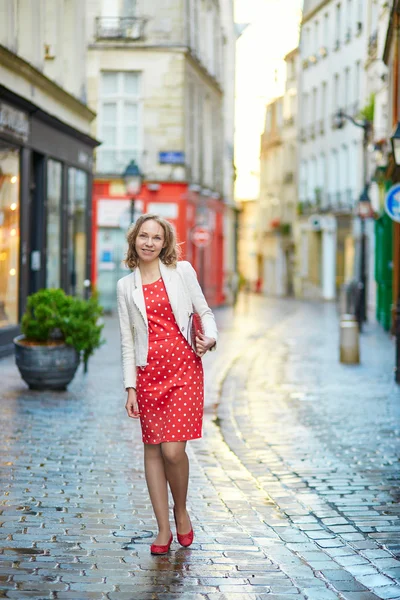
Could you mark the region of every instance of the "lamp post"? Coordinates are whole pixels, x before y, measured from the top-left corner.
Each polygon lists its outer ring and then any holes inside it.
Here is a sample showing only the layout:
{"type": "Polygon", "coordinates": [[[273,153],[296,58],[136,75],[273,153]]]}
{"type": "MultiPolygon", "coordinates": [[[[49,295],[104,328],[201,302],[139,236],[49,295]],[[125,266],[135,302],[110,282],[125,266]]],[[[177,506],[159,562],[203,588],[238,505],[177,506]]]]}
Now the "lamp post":
{"type": "MultiPolygon", "coordinates": [[[[397,298],[395,314],[395,325],[396,347],[395,379],[396,383],[400,385],[400,256],[397,257],[398,275],[397,298]]],[[[396,129],[391,138],[393,157],[396,167],[400,167],[400,123],[398,123],[396,129]]],[[[400,229],[400,224],[396,226],[400,229]]]]}
{"type": "Polygon", "coordinates": [[[363,190],[359,198],[357,210],[357,214],[360,219],[361,229],[360,252],[359,289],[360,295],[357,304],[357,312],[356,316],[360,331],[362,328],[362,323],[367,320],[366,300],[367,282],[366,255],[366,246],[365,219],[372,215],[370,199],[368,193],[369,188],[368,177],[368,148],[369,136],[371,129],[371,123],[368,119],[357,120],[340,109],[335,116],[335,125],[340,130],[348,119],[353,125],[363,129],[363,190]]]}
{"type": "Polygon", "coordinates": [[[134,223],[135,209],[135,202],[137,197],[141,190],[143,181],[143,175],[135,161],[131,160],[123,173],[123,177],[125,182],[126,194],[131,197],[130,206],[130,219],[132,225],[134,223]]]}

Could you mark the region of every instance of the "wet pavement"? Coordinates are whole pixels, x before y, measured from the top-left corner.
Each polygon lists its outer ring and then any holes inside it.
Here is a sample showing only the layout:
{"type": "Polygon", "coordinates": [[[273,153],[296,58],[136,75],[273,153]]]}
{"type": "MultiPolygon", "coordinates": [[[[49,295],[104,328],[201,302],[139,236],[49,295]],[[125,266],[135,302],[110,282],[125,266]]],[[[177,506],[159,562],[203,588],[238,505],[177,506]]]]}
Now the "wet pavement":
{"type": "Polygon", "coordinates": [[[400,468],[400,392],[393,382],[394,345],[382,330],[368,325],[362,338],[360,367],[338,364],[338,322],[334,305],[250,297],[241,299],[236,313],[229,309],[217,310],[221,334],[218,352],[205,357],[207,391],[203,439],[188,443],[191,465],[189,508],[195,531],[195,544],[186,550],[174,542],[169,556],[152,558],[148,548],[156,528],[144,481],[140,427],[125,415],[116,320],[106,320],[107,343],[92,359],[87,376],[80,370],[66,393],[30,392],[20,379],[11,357],[0,361],[2,377],[0,412],[0,598],[113,599],[145,600],[156,599],[248,600],[252,599],[367,600],[400,598],[400,468]]]}

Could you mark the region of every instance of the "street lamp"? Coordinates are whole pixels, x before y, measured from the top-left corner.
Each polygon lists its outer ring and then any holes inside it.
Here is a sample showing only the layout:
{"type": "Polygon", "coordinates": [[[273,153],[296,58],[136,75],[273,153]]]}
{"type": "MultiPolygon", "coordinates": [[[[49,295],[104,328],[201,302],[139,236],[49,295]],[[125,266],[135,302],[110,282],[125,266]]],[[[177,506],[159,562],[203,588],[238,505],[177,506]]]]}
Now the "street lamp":
{"type": "Polygon", "coordinates": [[[363,322],[367,320],[366,301],[367,278],[366,263],[366,246],[365,219],[372,215],[370,199],[368,193],[369,186],[368,179],[368,148],[369,136],[371,129],[371,123],[368,119],[357,120],[340,109],[334,116],[334,124],[335,128],[340,129],[344,126],[346,120],[348,120],[354,125],[363,129],[363,190],[359,198],[357,210],[357,214],[360,218],[361,226],[360,261],[359,287],[360,293],[359,302],[357,302],[357,320],[361,331],[363,322]]]}
{"type": "MultiPolygon", "coordinates": [[[[396,383],[400,384],[400,257],[398,260],[398,287],[397,300],[395,314],[395,325],[396,347],[396,356],[395,377],[396,383]]],[[[400,123],[398,123],[391,139],[392,150],[393,152],[393,157],[396,167],[400,167],[400,123]]]]}
{"type": "Polygon", "coordinates": [[[126,194],[131,197],[130,212],[130,219],[131,223],[134,223],[135,201],[137,197],[141,190],[143,181],[143,175],[135,161],[131,160],[123,173],[123,177],[125,182],[126,194]]]}

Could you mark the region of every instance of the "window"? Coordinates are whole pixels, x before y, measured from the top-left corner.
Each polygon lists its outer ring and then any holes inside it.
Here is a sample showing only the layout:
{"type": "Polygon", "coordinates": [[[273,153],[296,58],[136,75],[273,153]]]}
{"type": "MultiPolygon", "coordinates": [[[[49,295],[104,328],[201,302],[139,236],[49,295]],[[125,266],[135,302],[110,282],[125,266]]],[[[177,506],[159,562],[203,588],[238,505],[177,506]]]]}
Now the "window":
{"type": "Polygon", "coordinates": [[[329,32],[330,34],[329,19],[329,13],[325,13],[324,15],[323,30],[323,45],[326,47],[330,45],[330,37],[329,32]]]}
{"type": "Polygon", "coordinates": [[[124,0],[123,15],[125,17],[134,17],[136,12],[136,0],[124,0]]]}
{"type": "Polygon", "coordinates": [[[341,39],[341,33],[342,35],[341,28],[341,21],[342,17],[341,12],[341,4],[337,4],[336,9],[336,26],[335,47],[336,50],[339,47],[341,39]]]}
{"type": "Polygon", "coordinates": [[[364,2],[366,0],[357,0],[357,15],[356,13],[357,27],[358,31],[361,31],[362,27],[363,20],[364,2]]]}
{"type": "Polygon", "coordinates": [[[342,176],[342,188],[344,193],[343,196],[343,203],[350,206],[351,200],[351,192],[350,173],[349,154],[349,150],[347,145],[342,145],[342,164],[341,168],[342,176]]]}
{"type": "Polygon", "coordinates": [[[348,109],[350,105],[350,68],[346,68],[344,74],[344,94],[343,105],[345,109],[348,109]]]}
{"type": "Polygon", "coordinates": [[[306,57],[310,54],[310,27],[306,27],[303,31],[304,31],[304,36],[302,45],[303,51],[303,56],[306,57]]]}
{"type": "Polygon", "coordinates": [[[118,0],[102,0],[101,5],[101,11],[102,17],[115,17],[119,16],[118,13],[118,4],[119,4],[118,0]]]}
{"type": "Polygon", "coordinates": [[[361,79],[361,61],[357,61],[355,67],[354,90],[354,111],[355,113],[358,109],[359,104],[360,100],[360,95],[361,89],[360,91],[361,79]]]}
{"type": "Polygon", "coordinates": [[[346,32],[346,36],[349,40],[351,34],[353,19],[353,0],[347,0],[346,19],[346,27],[347,31],[346,32]]]}
{"type": "Polygon", "coordinates": [[[322,84],[321,103],[320,116],[321,120],[325,120],[326,116],[327,98],[327,82],[323,82],[322,84]]]}
{"type": "Polygon", "coordinates": [[[80,170],[71,167],[68,171],[68,282],[69,292],[74,295],[84,295],[84,281],[86,277],[87,235],[87,205],[88,187],[87,174],[80,170]]]}
{"type": "Polygon", "coordinates": [[[317,21],[315,21],[314,28],[314,45],[313,54],[315,54],[318,52],[319,44],[319,22],[317,21]]]}
{"type": "Polygon", "coordinates": [[[321,205],[325,205],[324,198],[325,200],[326,180],[326,158],[324,153],[322,153],[319,158],[318,173],[318,200],[321,205]]]}
{"type": "Polygon", "coordinates": [[[20,208],[19,197],[19,151],[0,145],[0,327],[18,324],[18,301],[20,232],[19,227],[20,208]]]}
{"type": "Polygon", "coordinates": [[[140,100],[140,73],[134,72],[117,72],[110,71],[101,73],[101,84],[99,114],[99,136],[103,143],[97,153],[97,168],[98,172],[118,174],[122,173],[131,160],[136,160],[140,167],[141,155],[140,100]]]}
{"type": "Polygon", "coordinates": [[[312,105],[312,120],[314,120],[318,118],[318,108],[319,110],[318,103],[318,99],[317,88],[313,88],[312,105]]]}
{"type": "Polygon", "coordinates": [[[308,107],[309,101],[309,97],[308,93],[303,93],[303,109],[302,120],[303,126],[307,126],[309,122],[309,105],[308,107]]]}
{"type": "Polygon", "coordinates": [[[46,235],[46,286],[49,288],[56,288],[60,287],[60,265],[61,213],[62,181],[62,164],[53,160],[48,160],[47,167],[47,212],[46,235]]]}
{"type": "Polygon", "coordinates": [[[334,112],[335,112],[339,109],[340,91],[340,79],[339,74],[335,74],[334,79],[334,91],[333,100],[334,106],[333,104],[334,112]]]}

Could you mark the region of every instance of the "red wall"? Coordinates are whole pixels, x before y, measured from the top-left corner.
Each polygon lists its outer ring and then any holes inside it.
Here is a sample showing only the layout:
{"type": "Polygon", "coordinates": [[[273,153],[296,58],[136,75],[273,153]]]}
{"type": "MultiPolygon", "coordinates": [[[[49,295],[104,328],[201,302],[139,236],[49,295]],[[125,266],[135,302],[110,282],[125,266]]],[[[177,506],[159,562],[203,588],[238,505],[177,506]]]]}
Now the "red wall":
{"type": "MultiPolygon", "coordinates": [[[[162,183],[157,191],[150,191],[145,183],[138,199],[144,202],[143,212],[148,212],[150,203],[176,203],[178,207],[178,214],[176,219],[168,219],[175,227],[177,234],[178,240],[182,245],[182,259],[190,261],[196,270],[205,295],[211,306],[221,305],[225,299],[223,293],[223,227],[224,205],[222,201],[204,197],[195,192],[189,191],[187,183],[162,183]],[[196,221],[196,215],[205,214],[215,226],[210,245],[202,249],[195,247],[190,238],[190,231],[199,221],[199,216],[196,221]]],[[[97,273],[96,247],[97,237],[96,233],[97,225],[98,203],[99,199],[114,200],[130,200],[127,195],[110,195],[110,181],[99,180],[94,182],[93,191],[93,222],[92,249],[93,255],[92,280],[96,285],[97,273]]]]}

